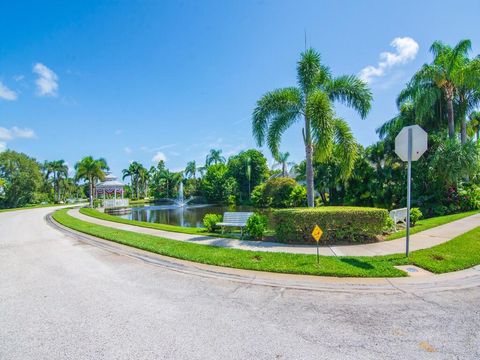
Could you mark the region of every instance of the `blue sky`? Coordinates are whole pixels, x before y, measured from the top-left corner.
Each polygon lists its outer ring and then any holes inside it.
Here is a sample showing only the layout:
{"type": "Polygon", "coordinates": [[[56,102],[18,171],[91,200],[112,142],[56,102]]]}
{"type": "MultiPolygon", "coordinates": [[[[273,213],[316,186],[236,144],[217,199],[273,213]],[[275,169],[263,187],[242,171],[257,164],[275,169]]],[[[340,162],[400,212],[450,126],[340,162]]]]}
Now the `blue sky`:
{"type": "MultiPolygon", "coordinates": [[[[6,148],[24,152],[41,160],[65,159],[71,166],[83,156],[105,157],[116,175],[134,159],[149,167],[154,164],[154,159],[166,158],[167,166],[174,170],[182,169],[190,159],[202,163],[209,148],[221,148],[226,156],[255,146],[251,133],[251,113],[258,98],[268,90],[296,84],[295,65],[304,46],[304,32],[308,33],[306,42],[321,53],[323,62],[336,74],[362,74],[362,70],[371,65],[368,78],[374,97],[373,109],[365,120],[350,110],[338,105],[337,113],[349,122],[359,142],[366,146],[376,141],[375,128],[396,114],[395,97],[417,68],[431,59],[428,48],[437,39],[453,44],[466,37],[473,41],[473,54],[479,54],[480,31],[477,25],[480,2],[470,1],[390,1],[218,1],[3,1],[0,7],[0,150],[6,148]]],[[[302,160],[303,150],[299,124],[285,134],[281,149],[290,152],[294,161],[302,160]]]]}

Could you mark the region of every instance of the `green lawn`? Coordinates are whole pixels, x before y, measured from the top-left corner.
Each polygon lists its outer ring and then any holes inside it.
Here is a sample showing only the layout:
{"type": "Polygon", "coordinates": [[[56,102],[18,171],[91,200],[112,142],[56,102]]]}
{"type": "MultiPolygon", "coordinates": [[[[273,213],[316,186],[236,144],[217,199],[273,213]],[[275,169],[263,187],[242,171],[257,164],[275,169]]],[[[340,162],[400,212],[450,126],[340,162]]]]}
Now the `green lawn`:
{"type": "Polygon", "coordinates": [[[59,204],[46,204],[42,205],[36,204],[38,205],[28,205],[23,207],[13,208],[0,209],[0,213],[3,212],[15,211],[22,210],[40,208],[52,207],[59,206],[63,206],[59,204]]]}
{"type": "MultiPolygon", "coordinates": [[[[443,216],[419,220],[414,227],[411,227],[411,235],[428,229],[448,223],[457,220],[473,215],[480,212],[480,210],[475,210],[467,212],[443,216]]],[[[404,237],[406,236],[406,230],[402,230],[391,234],[386,237],[386,240],[392,240],[404,237]]]]}
{"type": "Polygon", "coordinates": [[[339,257],[321,256],[319,265],[316,264],[316,255],[258,252],[223,248],[189,243],[97,225],[79,220],[68,215],[66,209],[60,209],[53,214],[54,219],[60,223],[75,230],[105,239],[167,256],[206,264],[243,269],[285,273],[348,277],[392,277],[407,276],[404,272],[394,268],[394,265],[414,264],[436,273],[440,273],[463,269],[476,265],[480,263],[480,227],[473,230],[446,243],[429,249],[412,252],[409,259],[401,254],[387,256],[365,257],[339,257]]]}

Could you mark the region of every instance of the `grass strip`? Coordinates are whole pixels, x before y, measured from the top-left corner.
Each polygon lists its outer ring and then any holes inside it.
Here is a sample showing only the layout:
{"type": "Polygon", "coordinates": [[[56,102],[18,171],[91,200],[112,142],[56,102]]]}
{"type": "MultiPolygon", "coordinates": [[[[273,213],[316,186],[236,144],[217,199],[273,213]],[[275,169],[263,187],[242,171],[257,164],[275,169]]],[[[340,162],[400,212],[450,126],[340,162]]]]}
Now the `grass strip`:
{"type": "Polygon", "coordinates": [[[316,255],[263,252],[223,248],[177,241],[156,236],[121,230],[90,223],[74,218],[67,214],[68,209],[60,209],[53,214],[54,219],[65,226],[84,233],[108,240],[166,256],[212,265],[243,269],[283,273],[347,277],[399,277],[407,275],[393,266],[413,264],[436,273],[444,273],[464,269],[480,264],[480,227],[474,229],[443,244],[427,249],[412,252],[407,260],[402,254],[384,256],[362,257],[344,257],[320,256],[320,264],[316,264],[316,255]]]}
{"type": "MultiPolygon", "coordinates": [[[[476,214],[480,212],[480,210],[474,210],[472,211],[442,216],[419,220],[414,227],[411,227],[411,234],[413,234],[442,225],[476,214]]],[[[392,240],[404,237],[406,236],[406,230],[402,230],[391,234],[386,237],[386,240],[392,240]]]]}
{"type": "Polygon", "coordinates": [[[23,210],[40,208],[44,208],[60,206],[64,206],[66,204],[45,204],[39,205],[41,204],[38,204],[34,205],[29,205],[22,207],[14,208],[10,208],[0,209],[0,213],[5,212],[16,211],[23,210]]]}

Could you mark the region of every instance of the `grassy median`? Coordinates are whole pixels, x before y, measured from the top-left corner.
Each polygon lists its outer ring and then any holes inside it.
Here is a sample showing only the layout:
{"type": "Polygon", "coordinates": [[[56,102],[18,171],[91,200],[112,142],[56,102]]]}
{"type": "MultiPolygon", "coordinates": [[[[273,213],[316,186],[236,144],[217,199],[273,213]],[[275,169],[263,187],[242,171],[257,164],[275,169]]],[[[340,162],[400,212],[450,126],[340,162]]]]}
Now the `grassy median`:
{"type": "MultiPolygon", "coordinates": [[[[479,210],[470,211],[456,214],[447,215],[425,219],[419,220],[414,227],[411,227],[411,234],[413,234],[442,225],[476,214],[480,212],[479,210]]],[[[386,237],[386,240],[391,240],[401,238],[406,236],[406,230],[402,230],[391,234],[386,237]]]]}
{"type": "Polygon", "coordinates": [[[480,264],[480,227],[473,230],[444,244],[428,249],[412,252],[408,259],[401,254],[386,256],[364,257],[342,257],[320,256],[320,264],[316,264],[316,255],[260,252],[232,249],[182,242],[155,236],[111,228],[90,223],[74,218],[67,214],[68,209],[60,209],[53,214],[53,218],[60,223],[75,230],[101,238],[155,253],[180,259],[212,265],[243,269],[284,273],[348,277],[395,277],[406,276],[404,272],[394,268],[394,265],[414,264],[436,273],[443,273],[463,269],[480,264]]]}

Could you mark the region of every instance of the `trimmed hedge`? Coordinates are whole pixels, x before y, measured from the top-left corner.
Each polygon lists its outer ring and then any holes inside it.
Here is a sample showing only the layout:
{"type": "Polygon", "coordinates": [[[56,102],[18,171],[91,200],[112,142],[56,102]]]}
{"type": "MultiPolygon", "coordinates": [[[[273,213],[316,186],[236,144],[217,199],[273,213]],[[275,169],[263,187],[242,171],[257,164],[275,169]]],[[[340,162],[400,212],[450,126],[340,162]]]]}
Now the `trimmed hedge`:
{"type": "Polygon", "coordinates": [[[276,234],[277,239],[282,242],[293,243],[311,243],[315,241],[311,234],[314,227],[317,223],[321,227],[323,234],[320,240],[321,244],[329,244],[339,242],[348,242],[352,243],[365,242],[369,242],[375,240],[377,235],[381,234],[387,222],[388,216],[387,210],[383,209],[360,207],[354,207],[332,206],[330,207],[284,209],[274,211],[273,217],[276,234]]]}

